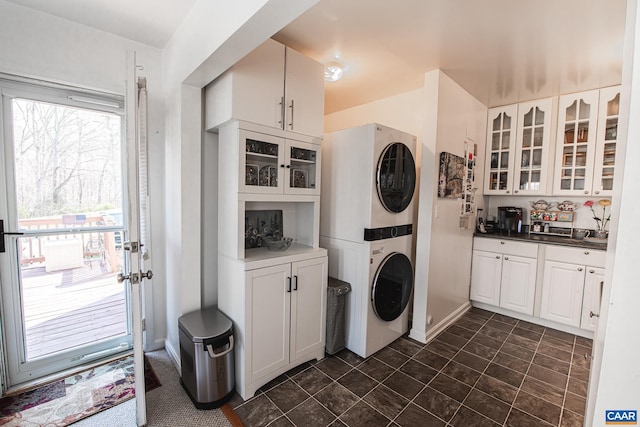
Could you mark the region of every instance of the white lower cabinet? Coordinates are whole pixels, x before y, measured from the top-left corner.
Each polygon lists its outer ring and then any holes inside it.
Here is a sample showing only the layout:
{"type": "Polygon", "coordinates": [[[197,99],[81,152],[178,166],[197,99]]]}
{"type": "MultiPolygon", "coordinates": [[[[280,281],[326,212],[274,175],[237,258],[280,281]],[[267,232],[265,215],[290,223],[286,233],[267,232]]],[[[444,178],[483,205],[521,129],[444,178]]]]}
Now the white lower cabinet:
{"type": "Polygon", "coordinates": [[[597,318],[599,314],[601,286],[604,276],[604,270],[605,252],[553,246],[549,246],[546,250],[540,314],[541,318],[578,328],[593,331],[597,323],[597,318]],[[588,315],[593,312],[593,316],[588,315]]]}
{"type": "Polygon", "coordinates": [[[534,307],[537,261],[537,245],[533,244],[485,239],[475,239],[475,245],[477,249],[473,251],[470,299],[476,301],[500,307],[532,316],[534,307]],[[494,249],[494,251],[481,250],[482,249],[494,249]],[[503,250],[500,252],[495,251],[497,249],[503,250]]]}
{"type": "Polygon", "coordinates": [[[258,388],[277,376],[304,362],[324,357],[326,326],[326,309],[328,266],[327,256],[313,258],[244,271],[245,283],[227,283],[219,287],[219,308],[232,317],[239,344],[236,348],[237,391],[245,400],[253,396],[258,388]]]}
{"type": "Polygon", "coordinates": [[[544,271],[540,317],[546,319],[571,326],[576,327],[580,327],[581,313],[585,275],[584,266],[553,261],[545,261],[544,271]]]}
{"type": "Polygon", "coordinates": [[[599,319],[601,302],[602,290],[604,282],[604,269],[600,268],[590,267],[587,270],[585,279],[583,301],[581,323],[581,328],[590,331],[595,331],[599,319]]]}

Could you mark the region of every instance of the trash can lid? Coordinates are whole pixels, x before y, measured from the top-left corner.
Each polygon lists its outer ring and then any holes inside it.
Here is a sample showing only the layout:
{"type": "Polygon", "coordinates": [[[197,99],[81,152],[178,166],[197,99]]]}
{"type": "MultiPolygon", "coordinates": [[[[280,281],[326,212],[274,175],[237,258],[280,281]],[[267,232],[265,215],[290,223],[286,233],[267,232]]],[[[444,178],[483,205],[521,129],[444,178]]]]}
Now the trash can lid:
{"type": "Polygon", "coordinates": [[[232,330],[233,324],[231,320],[215,308],[208,308],[185,314],[179,318],[179,328],[190,338],[192,342],[201,342],[208,339],[218,337],[226,334],[232,330]]]}

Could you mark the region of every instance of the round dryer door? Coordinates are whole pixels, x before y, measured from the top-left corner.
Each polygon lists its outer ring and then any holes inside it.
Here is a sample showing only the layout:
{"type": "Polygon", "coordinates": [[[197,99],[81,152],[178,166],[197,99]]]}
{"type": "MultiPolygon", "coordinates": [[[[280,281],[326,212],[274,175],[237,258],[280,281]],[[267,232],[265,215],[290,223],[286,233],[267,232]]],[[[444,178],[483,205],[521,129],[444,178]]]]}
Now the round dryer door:
{"type": "Polygon", "coordinates": [[[414,159],[409,147],[402,143],[397,142],[389,145],[385,148],[379,159],[377,169],[377,191],[379,199],[386,210],[393,213],[398,213],[403,211],[407,208],[411,201],[414,193],[416,181],[416,169],[414,159]]]}
{"type": "Polygon", "coordinates": [[[399,253],[393,253],[386,257],[378,268],[373,282],[372,293],[372,303],[374,311],[379,318],[386,321],[392,321],[399,317],[403,312],[408,304],[412,290],[413,282],[413,273],[411,263],[406,255],[399,253]]]}

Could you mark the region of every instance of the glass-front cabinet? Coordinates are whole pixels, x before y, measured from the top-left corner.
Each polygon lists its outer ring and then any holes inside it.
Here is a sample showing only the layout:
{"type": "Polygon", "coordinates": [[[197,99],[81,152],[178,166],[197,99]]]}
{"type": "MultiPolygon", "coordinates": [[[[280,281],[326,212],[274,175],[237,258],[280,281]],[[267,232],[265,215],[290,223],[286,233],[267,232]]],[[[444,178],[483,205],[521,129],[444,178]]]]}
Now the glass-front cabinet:
{"type": "Polygon", "coordinates": [[[487,140],[484,194],[489,195],[498,195],[511,194],[513,182],[513,166],[515,154],[516,118],[518,108],[517,104],[489,109],[488,115],[487,140]]]}
{"type": "Polygon", "coordinates": [[[485,180],[485,195],[544,195],[547,191],[550,151],[550,134],[552,111],[552,98],[547,98],[530,102],[490,109],[489,114],[487,142],[487,158],[485,180]]]}
{"type": "Polygon", "coordinates": [[[516,148],[516,156],[514,164],[514,173],[513,194],[526,195],[546,194],[549,172],[550,130],[551,126],[552,106],[551,98],[518,104],[518,114],[516,148]]]}
{"type": "Polygon", "coordinates": [[[620,87],[616,86],[600,90],[598,124],[596,147],[593,175],[592,194],[599,196],[611,196],[613,188],[613,181],[615,169],[615,160],[618,137],[618,127],[620,100],[620,87]]]}
{"type": "Polygon", "coordinates": [[[566,95],[559,97],[558,130],[556,145],[556,165],[554,173],[553,195],[590,195],[592,190],[594,160],[596,148],[596,135],[598,111],[599,90],[594,90],[576,94],[566,95]]]}
{"type": "Polygon", "coordinates": [[[240,130],[240,179],[239,191],[246,193],[277,194],[319,194],[319,168],[320,146],[300,141],[264,134],[240,130]]]}

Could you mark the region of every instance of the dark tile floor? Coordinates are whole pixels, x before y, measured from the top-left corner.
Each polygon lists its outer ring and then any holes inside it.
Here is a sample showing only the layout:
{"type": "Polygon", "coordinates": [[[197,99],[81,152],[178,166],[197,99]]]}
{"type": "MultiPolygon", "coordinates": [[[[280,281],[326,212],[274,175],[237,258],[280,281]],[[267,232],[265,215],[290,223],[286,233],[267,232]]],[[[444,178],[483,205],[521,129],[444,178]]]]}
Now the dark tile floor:
{"type": "Polygon", "coordinates": [[[474,308],[426,346],[404,336],[369,358],[363,359],[347,350],[316,363],[307,363],[288,372],[261,388],[254,397],[245,402],[237,395],[230,403],[246,426],[450,426],[577,427],[583,424],[590,360],[584,356],[591,354],[591,340],[486,311],[474,308]]]}

